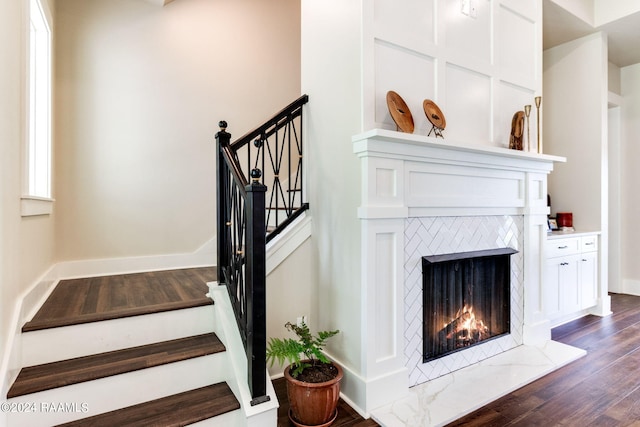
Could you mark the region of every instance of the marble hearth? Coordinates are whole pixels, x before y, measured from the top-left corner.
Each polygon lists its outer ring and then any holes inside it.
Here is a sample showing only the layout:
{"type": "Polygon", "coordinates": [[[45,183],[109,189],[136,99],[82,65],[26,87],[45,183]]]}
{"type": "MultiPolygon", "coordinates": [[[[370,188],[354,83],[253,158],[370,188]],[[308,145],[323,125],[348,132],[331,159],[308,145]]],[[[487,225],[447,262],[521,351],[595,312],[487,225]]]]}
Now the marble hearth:
{"type": "Polygon", "coordinates": [[[363,409],[384,425],[440,425],[452,420],[583,355],[583,351],[550,341],[550,326],[542,311],[542,247],[546,238],[547,194],[546,180],[555,162],[563,162],[564,158],[486,146],[470,146],[451,141],[378,129],[353,137],[354,151],[360,159],[362,189],[359,216],[361,222],[363,257],[361,286],[365,334],[364,384],[366,399],[363,409]],[[426,363],[422,363],[422,285],[421,256],[498,248],[511,247],[519,252],[511,258],[511,334],[426,363]],[[481,386],[474,398],[458,399],[453,405],[450,393],[481,386]],[[479,385],[478,379],[486,375],[487,381],[479,385]]]}

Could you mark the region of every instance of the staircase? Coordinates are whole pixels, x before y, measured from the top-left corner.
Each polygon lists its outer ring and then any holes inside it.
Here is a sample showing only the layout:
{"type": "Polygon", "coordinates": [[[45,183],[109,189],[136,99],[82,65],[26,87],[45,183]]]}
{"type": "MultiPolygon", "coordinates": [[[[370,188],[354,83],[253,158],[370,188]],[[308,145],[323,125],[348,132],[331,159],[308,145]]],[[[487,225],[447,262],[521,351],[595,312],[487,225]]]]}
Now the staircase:
{"type": "MultiPolygon", "coordinates": [[[[231,357],[224,340],[233,341],[229,330],[224,328],[224,300],[220,305],[204,295],[209,291],[203,276],[210,282],[215,281],[215,268],[204,268],[61,281],[40,310],[23,328],[23,367],[8,393],[6,402],[16,410],[8,413],[8,427],[25,426],[181,426],[191,424],[214,426],[250,426],[242,400],[243,392],[233,359],[245,357],[244,352],[231,357]]],[[[268,409],[276,409],[278,401],[274,398],[268,409]]],[[[217,294],[216,299],[224,299],[225,291],[217,294]]]]}

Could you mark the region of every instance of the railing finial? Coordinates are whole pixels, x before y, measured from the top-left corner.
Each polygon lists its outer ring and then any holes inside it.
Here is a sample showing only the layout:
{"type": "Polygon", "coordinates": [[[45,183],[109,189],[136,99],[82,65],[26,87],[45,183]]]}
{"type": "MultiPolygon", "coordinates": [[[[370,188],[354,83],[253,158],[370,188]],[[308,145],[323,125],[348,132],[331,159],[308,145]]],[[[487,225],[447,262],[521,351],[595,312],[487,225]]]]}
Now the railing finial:
{"type": "Polygon", "coordinates": [[[223,120],[221,120],[218,124],[220,128],[220,131],[224,132],[225,131],[226,131],[227,126],[227,122],[223,120]]]}
{"type": "Polygon", "coordinates": [[[251,170],[250,175],[253,181],[254,182],[258,182],[260,179],[262,175],[261,169],[255,168],[251,170]]]}

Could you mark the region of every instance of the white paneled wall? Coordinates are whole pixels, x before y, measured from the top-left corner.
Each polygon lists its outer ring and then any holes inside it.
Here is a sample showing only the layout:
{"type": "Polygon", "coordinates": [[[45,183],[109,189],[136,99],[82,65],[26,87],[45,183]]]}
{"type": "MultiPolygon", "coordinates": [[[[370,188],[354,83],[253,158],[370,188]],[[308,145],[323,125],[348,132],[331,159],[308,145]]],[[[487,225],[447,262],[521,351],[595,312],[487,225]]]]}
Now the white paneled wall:
{"type": "MultiPolygon", "coordinates": [[[[534,105],[534,99],[541,91],[541,2],[527,2],[508,0],[470,0],[474,10],[472,16],[461,13],[462,0],[406,0],[401,3],[393,0],[376,0],[371,2],[363,2],[364,13],[363,30],[363,97],[364,131],[372,128],[397,129],[386,106],[386,93],[392,89],[402,96],[411,110],[415,125],[414,133],[426,135],[431,127],[423,111],[422,103],[424,99],[431,99],[437,103],[444,113],[447,123],[444,138],[476,145],[508,146],[512,115],[527,104],[534,105]]],[[[536,141],[536,113],[533,105],[530,126],[531,140],[536,141]]]]}
{"type": "MultiPolygon", "coordinates": [[[[537,156],[498,148],[508,146],[512,116],[542,92],[542,3],[538,1],[508,0],[470,0],[475,11],[467,15],[461,13],[462,0],[305,0],[301,1],[302,62],[302,91],[311,97],[305,128],[313,162],[309,165],[310,201],[314,208],[313,235],[318,270],[314,284],[318,295],[316,323],[322,328],[340,327],[342,338],[328,346],[328,351],[346,369],[342,393],[364,413],[408,392],[409,376],[404,350],[404,230],[407,217],[524,215],[523,240],[533,244],[533,250],[524,251],[524,283],[534,284],[524,291],[530,308],[524,312],[523,342],[547,339],[548,331],[540,311],[537,257],[546,216],[546,175],[550,169],[549,163],[539,170],[537,156]],[[414,116],[414,135],[397,133],[385,102],[389,89],[401,94],[414,116]],[[425,98],[435,101],[444,113],[447,123],[444,142],[426,137],[431,127],[422,109],[425,98]],[[356,156],[346,154],[346,144],[351,138],[356,156]],[[461,189],[463,193],[453,197],[446,193],[461,189]],[[494,194],[485,194],[489,184],[494,185],[494,194]],[[487,168],[477,167],[479,161],[486,162],[487,168]]],[[[536,141],[535,107],[530,124],[531,138],[536,141]]],[[[546,157],[542,163],[557,161],[546,157]]]]}

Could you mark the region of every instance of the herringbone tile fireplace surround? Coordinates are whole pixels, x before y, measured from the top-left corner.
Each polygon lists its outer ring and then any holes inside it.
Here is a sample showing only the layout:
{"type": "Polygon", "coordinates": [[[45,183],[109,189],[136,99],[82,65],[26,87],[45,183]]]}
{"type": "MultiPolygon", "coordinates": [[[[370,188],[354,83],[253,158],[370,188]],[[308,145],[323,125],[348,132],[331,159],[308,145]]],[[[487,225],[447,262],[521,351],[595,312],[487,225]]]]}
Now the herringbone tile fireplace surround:
{"type": "Polygon", "coordinates": [[[426,363],[422,363],[423,318],[422,299],[422,275],[421,256],[510,247],[520,251],[523,247],[523,216],[496,216],[444,217],[410,218],[405,221],[405,263],[404,267],[405,279],[405,288],[404,303],[405,308],[404,351],[409,371],[409,386],[417,385],[478,362],[522,344],[522,330],[524,314],[523,272],[523,253],[519,252],[511,257],[511,331],[509,335],[492,340],[426,363]]]}

